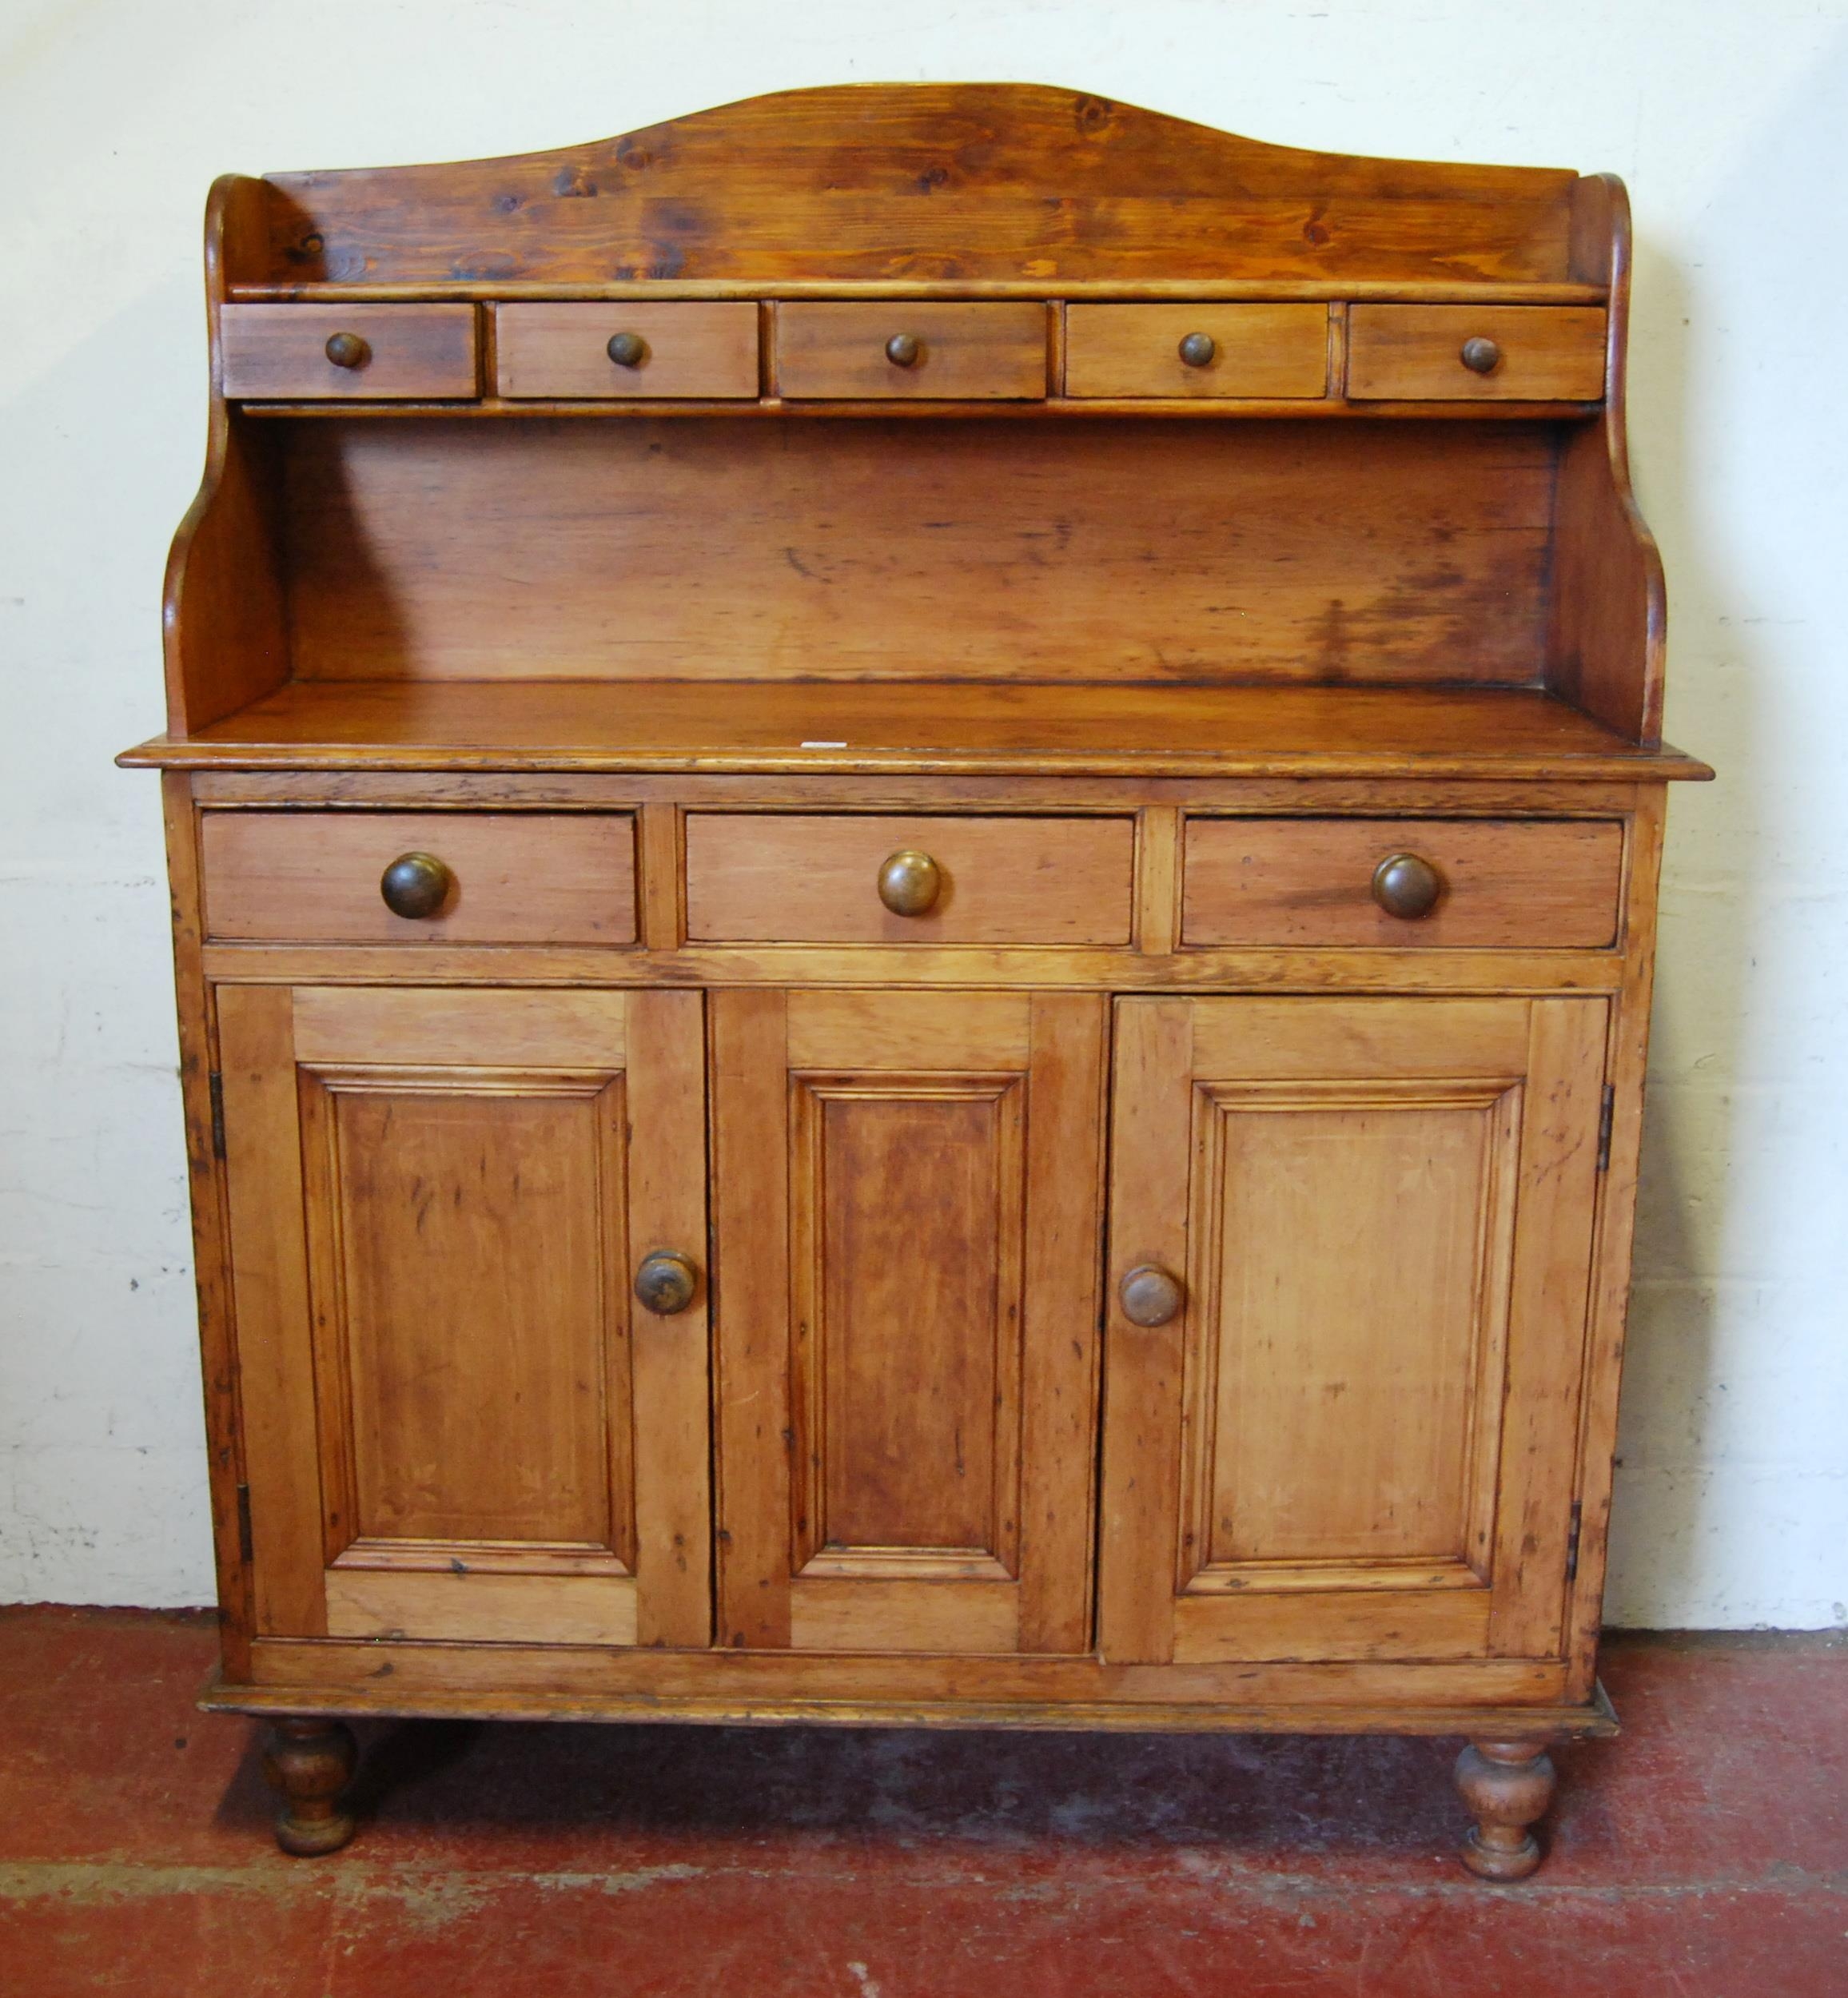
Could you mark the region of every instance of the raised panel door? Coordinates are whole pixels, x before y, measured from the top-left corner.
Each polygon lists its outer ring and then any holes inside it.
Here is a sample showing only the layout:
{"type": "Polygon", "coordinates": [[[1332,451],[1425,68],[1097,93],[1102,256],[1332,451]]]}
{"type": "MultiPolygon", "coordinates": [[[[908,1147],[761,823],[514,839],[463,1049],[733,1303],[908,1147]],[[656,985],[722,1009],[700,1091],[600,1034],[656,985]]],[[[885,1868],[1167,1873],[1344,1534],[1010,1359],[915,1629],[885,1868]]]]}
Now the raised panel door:
{"type": "Polygon", "coordinates": [[[1177,1662],[1554,1656],[1560,1646],[1595,1192],[1606,1012],[1602,999],[1216,999],[1119,1001],[1111,1214],[1112,1276],[1151,1264],[1180,1279],[1181,1307],[1165,1324],[1134,1323],[1114,1296],[1108,1321],[1101,1624],[1106,1657],[1177,1662]]]}
{"type": "Polygon", "coordinates": [[[1072,1652],[1088,1648],[1105,1005],[1099,996],[772,991],[712,995],[720,1641],[727,1645],[831,1651],[1072,1652]]]}
{"type": "Polygon", "coordinates": [[[704,1264],[703,1016],[696,993],[547,993],[230,987],[218,993],[232,1245],[259,1630],[263,1634],[704,1645],[709,1635],[706,1298],[668,1317],[643,1310],[630,1286],[639,1257],[672,1248],[704,1264]]]}

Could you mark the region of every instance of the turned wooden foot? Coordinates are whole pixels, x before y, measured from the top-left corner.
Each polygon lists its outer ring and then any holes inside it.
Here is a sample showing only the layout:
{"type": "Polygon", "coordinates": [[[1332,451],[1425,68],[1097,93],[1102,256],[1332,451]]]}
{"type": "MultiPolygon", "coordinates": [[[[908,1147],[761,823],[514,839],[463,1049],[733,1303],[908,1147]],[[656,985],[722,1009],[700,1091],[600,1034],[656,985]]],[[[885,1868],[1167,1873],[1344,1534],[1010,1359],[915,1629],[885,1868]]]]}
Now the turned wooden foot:
{"type": "Polygon", "coordinates": [[[275,1825],[277,1842],[284,1851],[296,1856],[315,1856],[338,1850],[351,1839],[355,1828],[353,1817],[339,1808],[339,1798],[354,1773],[358,1754],[352,1732],[345,1723],[330,1719],[289,1717],[274,1721],[264,1766],[266,1777],[286,1800],[275,1825]]]}
{"type": "Polygon", "coordinates": [[[1465,1865],[1480,1877],[1504,1882],[1522,1880],[1532,1873],[1540,1863],[1541,1849],[1529,1827],[1543,1814],[1553,1797],[1555,1769],[1545,1750],[1532,1743],[1484,1741],[1465,1747],[1456,1767],[1456,1781],[1464,1802],[1478,1821],[1464,1839],[1460,1853],[1465,1865]]]}

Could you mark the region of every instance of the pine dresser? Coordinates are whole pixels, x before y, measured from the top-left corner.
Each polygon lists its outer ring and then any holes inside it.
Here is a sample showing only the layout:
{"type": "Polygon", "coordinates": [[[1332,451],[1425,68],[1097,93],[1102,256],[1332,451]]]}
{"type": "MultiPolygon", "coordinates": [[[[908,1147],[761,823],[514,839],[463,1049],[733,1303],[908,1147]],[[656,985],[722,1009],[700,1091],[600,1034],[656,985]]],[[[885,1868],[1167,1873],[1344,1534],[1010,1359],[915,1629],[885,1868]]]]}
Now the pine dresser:
{"type": "Polygon", "coordinates": [[[164,774],[222,1633],[209,1707],[270,1717],[285,1849],[329,1852],[349,1837],[353,1715],[1461,1734],[1467,1864],[1498,1881],[1532,1870],[1558,1742],[1615,1730],[1595,1672],[1667,781],[1711,774],[1661,741],[1663,583],[1625,466],[1627,205],[1607,175],[1372,160],[1283,149],[1049,87],[878,86],[783,93],[560,152],[463,164],[220,180],[206,213],[211,395],[206,477],[174,545],[165,598],[167,732],[121,759],[164,774]]]}

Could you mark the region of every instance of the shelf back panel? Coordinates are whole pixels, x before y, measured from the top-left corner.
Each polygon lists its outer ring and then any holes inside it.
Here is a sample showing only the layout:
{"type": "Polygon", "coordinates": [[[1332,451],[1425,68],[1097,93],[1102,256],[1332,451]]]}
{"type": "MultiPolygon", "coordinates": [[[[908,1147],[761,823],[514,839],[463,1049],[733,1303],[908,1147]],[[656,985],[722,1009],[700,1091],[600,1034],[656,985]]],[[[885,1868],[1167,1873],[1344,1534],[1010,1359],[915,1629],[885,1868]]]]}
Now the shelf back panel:
{"type": "Polygon", "coordinates": [[[1131,420],[1105,426],[815,419],[778,424],[700,419],[391,422],[325,418],[285,424],[282,525],[293,676],[299,679],[862,679],[1535,686],[1542,677],[1556,436],[1547,425],[1201,425],[1131,420]]]}

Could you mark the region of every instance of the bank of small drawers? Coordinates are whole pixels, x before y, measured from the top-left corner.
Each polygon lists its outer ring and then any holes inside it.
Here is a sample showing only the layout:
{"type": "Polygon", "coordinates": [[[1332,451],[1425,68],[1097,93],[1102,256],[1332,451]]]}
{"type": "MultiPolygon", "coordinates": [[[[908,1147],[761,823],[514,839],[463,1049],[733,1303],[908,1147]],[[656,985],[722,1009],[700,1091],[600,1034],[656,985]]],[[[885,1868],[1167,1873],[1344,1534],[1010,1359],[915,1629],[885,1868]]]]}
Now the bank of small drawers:
{"type": "Polygon", "coordinates": [[[1619,821],[1193,818],[1185,830],[1181,940],[1184,948],[1607,948],[1618,938],[1623,838],[1619,821]],[[1376,897],[1375,880],[1383,864],[1401,854],[1421,863],[1436,875],[1436,902],[1416,917],[1393,914],[1376,897]]]}

